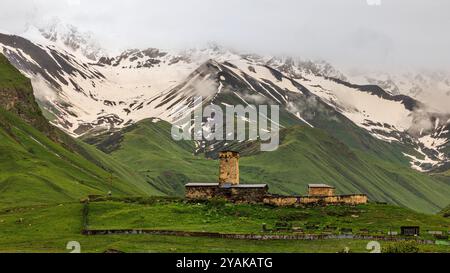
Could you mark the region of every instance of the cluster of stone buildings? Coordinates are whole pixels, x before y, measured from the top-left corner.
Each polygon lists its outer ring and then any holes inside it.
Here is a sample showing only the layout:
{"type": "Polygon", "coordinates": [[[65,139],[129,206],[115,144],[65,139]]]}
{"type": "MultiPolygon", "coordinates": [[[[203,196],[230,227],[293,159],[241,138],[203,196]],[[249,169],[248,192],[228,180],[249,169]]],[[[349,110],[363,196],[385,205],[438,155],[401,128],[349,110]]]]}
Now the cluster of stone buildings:
{"type": "Polygon", "coordinates": [[[278,206],[309,205],[322,205],[345,204],[353,205],[360,204],[364,204],[368,202],[367,195],[363,194],[335,195],[335,187],[323,184],[308,184],[308,196],[291,196],[272,194],[268,192],[268,185],[264,184],[239,184],[239,153],[232,151],[224,151],[219,153],[219,183],[189,183],[185,185],[186,193],[186,198],[192,200],[207,200],[213,198],[222,198],[232,202],[243,203],[263,203],[278,206]]]}

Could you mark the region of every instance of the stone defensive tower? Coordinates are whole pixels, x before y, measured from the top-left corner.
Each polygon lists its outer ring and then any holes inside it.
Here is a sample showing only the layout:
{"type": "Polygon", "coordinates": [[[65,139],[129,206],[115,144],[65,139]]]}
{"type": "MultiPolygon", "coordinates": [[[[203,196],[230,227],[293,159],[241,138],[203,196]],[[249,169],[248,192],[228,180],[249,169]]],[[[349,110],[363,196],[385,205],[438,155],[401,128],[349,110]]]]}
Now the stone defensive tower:
{"type": "Polygon", "coordinates": [[[239,153],[232,151],[223,151],[219,153],[219,157],[220,161],[219,168],[219,186],[221,187],[229,185],[239,185],[239,153]]]}

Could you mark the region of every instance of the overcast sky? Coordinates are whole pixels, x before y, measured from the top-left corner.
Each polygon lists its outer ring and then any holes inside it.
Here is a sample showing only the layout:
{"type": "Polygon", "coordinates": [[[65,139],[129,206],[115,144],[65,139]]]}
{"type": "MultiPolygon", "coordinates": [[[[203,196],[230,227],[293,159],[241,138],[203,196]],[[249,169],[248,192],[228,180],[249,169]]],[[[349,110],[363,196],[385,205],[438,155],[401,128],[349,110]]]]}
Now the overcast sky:
{"type": "Polygon", "coordinates": [[[213,41],[226,46],[241,50],[264,54],[291,55],[315,59],[324,59],[336,64],[366,67],[388,67],[396,65],[445,68],[450,65],[450,0],[220,0],[42,0],[1,0],[0,17],[0,30],[16,33],[21,33],[26,27],[27,23],[39,24],[55,17],[74,25],[85,31],[92,31],[106,48],[144,47],[177,48],[200,46],[213,41]]]}

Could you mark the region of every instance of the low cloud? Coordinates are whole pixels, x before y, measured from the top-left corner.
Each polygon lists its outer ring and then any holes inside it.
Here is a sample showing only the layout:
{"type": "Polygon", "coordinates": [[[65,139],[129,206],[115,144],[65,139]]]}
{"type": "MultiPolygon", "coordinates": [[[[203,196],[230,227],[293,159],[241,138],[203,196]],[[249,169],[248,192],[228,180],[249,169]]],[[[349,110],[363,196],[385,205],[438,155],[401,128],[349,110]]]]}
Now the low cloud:
{"type": "Polygon", "coordinates": [[[301,117],[307,120],[314,120],[317,115],[323,115],[326,119],[332,120],[339,121],[333,112],[326,108],[323,103],[318,98],[314,96],[310,96],[302,100],[295,104],[292,102],[288,102],[287,106],[287,110],[296,115],[298,112],[301,117]]]}
{"type": "Polygon", "coordinates": [[[2,0],[2,7],[0,11],[0,26],[7,31],[17,33],[24,31],[29,24],[37,24],[54,17],[58,17],[63,21],[79,27],[84,31],[91,31],[97,34],[102,44],[111,49],[136,47],[181,48],[202,46],[209,42],[214,41],[225,46],[261,54],[288,55],[314,59],[325,59],[338,66],[377,67],[387,69],[398,65],[440,67],[448,68],[450,61],[450,37],[447,33],[447,27],[450,23],[450,0],[397,0],[381,1],[379,5],[369,5],[367,0],[350,0],[346,1],[326,0],[246,0],[230,0],[225,3],[220,1],[186,0],[132,0],[128,1],[118,0],[2,0]]]}
{"type": "Polygon", "coordinates": [[[44,102],[48,101],[52,101],[56,100],[58,96],[57,93],[58,91],[51,87],[48,83],[43,77],[39,75],[35,75],[31,80],[32,82],[33,90],[35,90],[34,94],[37,100],[44,102]]]}
{"type": "Polygon", "coordinates": [[[200,96],[204,99],[215,95],[218,91],[218,86],[219,86],[217,82],[209,78],[205,78],[199,80],[192,83],[188,88],[193,88],[195,91],[195,96],[200,96]]]}
{"type": "Polygon", "coordinates": [[[250,104],[254,104],[258,105],[263,104],[268,102],[267,98],[264,97],[264,96],[257,94],[242,94],[241,97],[243,97],[244,100],[250,104]]]}

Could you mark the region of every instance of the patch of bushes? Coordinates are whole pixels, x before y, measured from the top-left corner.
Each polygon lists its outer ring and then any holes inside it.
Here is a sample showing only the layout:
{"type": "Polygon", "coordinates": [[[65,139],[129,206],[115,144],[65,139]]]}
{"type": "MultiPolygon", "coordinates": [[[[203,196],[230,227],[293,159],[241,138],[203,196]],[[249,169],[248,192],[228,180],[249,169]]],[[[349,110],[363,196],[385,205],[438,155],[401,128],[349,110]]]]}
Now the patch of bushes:
{"type": "Polygon", "coordinates": [[[89,204],[88,202],[84,202],[83,206],[82,217],[82,226],[83,230],[87,230],[89,225],[88,219],[89,211],[89,204]]]}
{"type": "Polygon", "coordinates": [[[416,242],[412,241],[400,241],[402,242],[397,242],[388,244],[384,247],[382,249],[382,253],[418,253],[419,249],[416,242]]]}
{"type": "Polygon", "coordinates": [[[216,197],[214,198],[209,199],[209,202],[207,202],[207,206],[214,208],[224,208],[228,201],[227,200],[223,198],[216,197]]]}
{"type": "Polygon", "coordinates": [[[326,209],[324,212],[325,214],[329,216],[340,217],[347,217],[353,215],[357,215],[361,212],[359,210],[354,208],[355,207],[339,206],[329,206],[331,207],[326,207],[326,209]]]}
{"type": "Polygon", "coordinates": [[[181,198],[177,197],[162,197],[158,196],[142,197],[132,197],[134,196],[126,197],[120,197],[98,196],[94,197],[96,198],[92,198],[91,197],[90,202],[98,202],[111,201],[116,202],[131,203],[147,205],[161,204],[165,204],[177,202],[181,202],[182,200],[181,198]]]}
{"type": "Polygon", "coordinates": [[[450,218],[450,205],[448,206],[441,211],[440,213],[443,217],[450,218]]]}
{"type": "Polygon", "coordinates": [[[284,213],[280,213],[278,217],[279,220],[284,221],[302,221],[307,219],[312,215],[309,213],[304,211],[300,211],[300,210],[298,211],[288,211],[284,213]]]}

